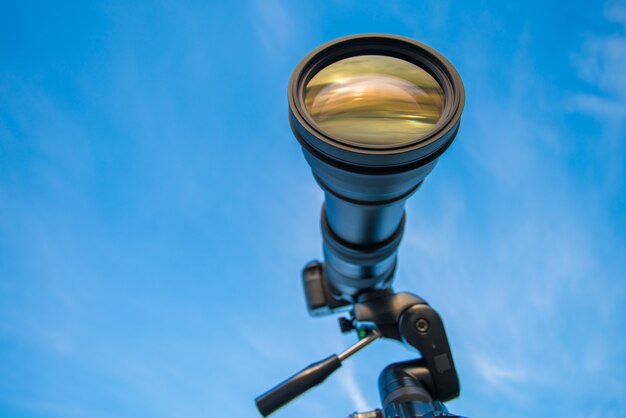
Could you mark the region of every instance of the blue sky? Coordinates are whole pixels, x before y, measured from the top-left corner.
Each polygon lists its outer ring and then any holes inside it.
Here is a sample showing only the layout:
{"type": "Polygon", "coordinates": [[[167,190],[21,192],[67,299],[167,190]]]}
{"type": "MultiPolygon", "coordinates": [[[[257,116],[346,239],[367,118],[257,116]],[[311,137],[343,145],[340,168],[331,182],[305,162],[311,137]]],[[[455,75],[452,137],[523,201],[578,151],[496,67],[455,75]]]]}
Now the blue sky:
{"type": "MultiPolygon", "coordinates": [[[[573,1],[484,2],[418,1],[397,2],[256,0],[248,2],[1,2],[0,7],[0,415],[8,417],[256,417],[253,398],[299,368],[350,345],[354,338],[340,335],[334,318],[311,319],[305,311],[299,276],[303,263],[320,256],[319,210],[324,196],[315,184],[287,122],[286,85],[293,68],[312,48],[337,37],[354,33],[383,32],[408,36],[437,48],[454,63],[466,83],[467,99],[460,135],[418,193],[409,201],[407,231],[401,248],[396,287],[424,296],[444,317],[462,384],[462,396],[448,405],[452,411],[468,416],[614,418],[626,416],[626,3],[573,1]]],[[[326,383],[277,413],[275,417],[340,417],[378,405],[376,379],[385,364],[414,356],[397,343],[381,341],[354,357],[326,383]]]]}

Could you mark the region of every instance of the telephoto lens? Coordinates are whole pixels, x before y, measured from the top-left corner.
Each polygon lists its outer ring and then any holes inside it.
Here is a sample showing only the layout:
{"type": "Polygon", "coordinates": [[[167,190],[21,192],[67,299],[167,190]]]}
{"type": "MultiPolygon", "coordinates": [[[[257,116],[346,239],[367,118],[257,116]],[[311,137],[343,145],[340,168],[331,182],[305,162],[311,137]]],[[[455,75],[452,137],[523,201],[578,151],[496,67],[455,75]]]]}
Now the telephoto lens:
{"type": "Polygon", "coordinates": [[[461,79],[454,67],[438,52],[414,40],[391,35],[365,34],[337,39],[318,48],[302,60],[293,73],[289,85],[289,117],[293,132],[301,145],[316,181],[326,194],[321,216],[324,263],[305,268],[304,274],[307,303],[312,314],[330,313],[333,307],[352,304],[368,292],[390,288],[396,266],[397,250],[404,229],[406,200],[415,192],[434,167],[440,155],[450,146],[458,130],[465,97],[461,79]]]}

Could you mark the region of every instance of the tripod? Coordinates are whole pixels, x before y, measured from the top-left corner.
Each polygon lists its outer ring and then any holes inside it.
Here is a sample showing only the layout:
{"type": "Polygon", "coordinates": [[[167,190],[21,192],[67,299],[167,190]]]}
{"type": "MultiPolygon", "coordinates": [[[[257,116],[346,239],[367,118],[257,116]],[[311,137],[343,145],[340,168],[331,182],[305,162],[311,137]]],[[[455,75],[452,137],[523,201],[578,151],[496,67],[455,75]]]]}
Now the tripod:
{"type": "MultiPolygon", "coordinates": [[[[380,374],[378,385],[382,408],[370,412],[354,413],[348,418],[407,418],[458,417],[449,413],[443,403],[459,396],[460,386],[443,323],[439,315],[422,298],[406,292],[396,293],[389,288],[384,290],[372,290],[360,296],[357,302],[350,306],[350,315],[339,319],[340,328],[344,333],[356,331],[360,338],[356,344],[339,354],[334,354],[309,366],[257,398],[255,403],[263,416],[269,415],[309,389],[321,383],[341,366],[342,362],[379,338],[387,338],[399,341],[419,351],[423,357],[418,359],[390,364],[380,374]]],[[[323,305],[331,311],[345,309],[346,305],[331,294],[323,272],[324,265],[320,263],[311,263],[303,270],[305,294],[310,311],[313,303],[318,309],[323,305]]]]}

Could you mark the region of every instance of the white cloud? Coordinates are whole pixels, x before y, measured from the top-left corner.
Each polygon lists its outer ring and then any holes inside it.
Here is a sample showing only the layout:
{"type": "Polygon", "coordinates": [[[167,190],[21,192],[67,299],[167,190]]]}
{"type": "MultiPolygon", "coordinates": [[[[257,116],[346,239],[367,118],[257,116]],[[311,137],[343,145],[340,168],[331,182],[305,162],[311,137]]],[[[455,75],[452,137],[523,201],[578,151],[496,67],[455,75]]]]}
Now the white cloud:
{"type": "Polygon", "coordinates": [[[368,403],[365,398],[365,396],[359,386],[356,379],[353,366],[349,362],[345,362],[338,376],[340,383],[347,393],[355,407],[359,411],[364,411],[368,409],[368,403]]]}
{"type": "Polygon", "coordinates": [[[522,368],[514,368],[509,365],[498,364],[496,360],[485,357],[487,356],[475,354],[473,357],[474,365],[482,377],[491,387],[496,389],[512,383],[517,383],[525,381],[529,378],[526,373],[522,368]]]}
{"type": "Polygon", "coordinates": [[[608,20],[618,23],[621,23],[626,29],[626,4],[614,1],[607,5],[606,9],[605,14],[608,20]]]}
{"type": "Polygon", "coordinates": [[[592,94],[584,93],[577,93],[571,96],[570,96],[566,103],[568,110],[581,112],[602,120],[611,119],[622,118],[626,116],[626,102],[621,101],[592,94]]]}
{"type": "Polygon", "coordinates": [[[593,87],[599,90],[594,94],[580,92],[572,95],[567,103],[572,110],[577,110],[602,119],[623,119],[626,114],[626,65],[626,6],[616,2],[607,5],[605,15],[607,19],[622,26],[620,29],[612,24],[613,32],[604,34],[587,34],[579,52],[572,55],[572,61],[580,78],[586,81],[593,87]]]}
{"type": "Polygon", "coordinates": [[[582,46],[581,52],[573,58],[576,65],[578,74],[581,78],[592,84],[596,85],[607,94],[617,96],[622,98],[626,98],[626,78],[624,70],[626,63],[626,37],[622,34],[615,33],[610,35],[589,35],[582,46]]]}
{"type": "Polygon", "coordinates": [[[276,54],[280,53],[284,46],[293,36],[295,27],[295,18],[288,10],[283,1],[279,0],[256,0],[253,5],[251,18],[256,31],[257,37],[268,54],[276,54]]]}

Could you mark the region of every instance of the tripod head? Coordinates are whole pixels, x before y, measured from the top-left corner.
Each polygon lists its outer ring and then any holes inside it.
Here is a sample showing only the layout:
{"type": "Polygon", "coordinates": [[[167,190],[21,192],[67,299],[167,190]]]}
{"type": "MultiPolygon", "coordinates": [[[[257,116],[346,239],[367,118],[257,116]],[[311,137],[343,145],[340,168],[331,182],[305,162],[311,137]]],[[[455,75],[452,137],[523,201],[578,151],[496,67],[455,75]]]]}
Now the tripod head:
{"type": "MultiPolygon", "coordinates": [[[[432,416],[452,416],[440,414],[447,413],[442,403],[458,396],[460,387],[444,326],[440,316],[421,298],[409,293],[395,293],[390,289],[364,293],[353,306],[349,317],[340,318],[339,322],[342,333],[356,331],[361,339],[355,345],[339,355],[333,355],[321,361],[314,363],[256,399],[257,407],[263,416],[267,416],[301,394],[322,382],[341,366],[342,362],[378,338],[386,338],[399,341],[421,353],[422,358],[412,361],[392,364],[383,370],[379,379],[379,392],[384,409],[365,414],[378,414],[371,417],[390,418],[432,416]]],[[[316,269],[323,279],[323,264],[317,263],[306,266],[303,275],[305,291],[311,279],[307,276],[316,269]]]]}

